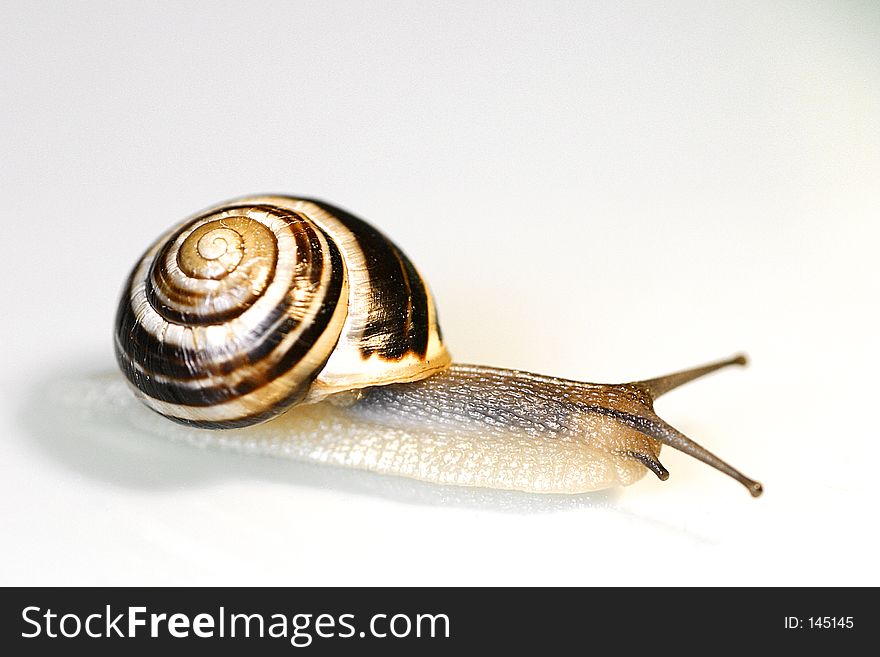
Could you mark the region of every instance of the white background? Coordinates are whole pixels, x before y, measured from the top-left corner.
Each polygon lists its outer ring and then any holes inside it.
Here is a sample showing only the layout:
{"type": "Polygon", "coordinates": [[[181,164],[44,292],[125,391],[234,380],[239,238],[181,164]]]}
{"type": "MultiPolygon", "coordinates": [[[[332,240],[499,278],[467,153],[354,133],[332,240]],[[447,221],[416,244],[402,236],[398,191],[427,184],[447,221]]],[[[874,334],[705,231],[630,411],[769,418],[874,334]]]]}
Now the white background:
{"type": "Polygon", "coordinates": [[[879,584],[877,519],[878,221],[880,217],[880,10],[867,2],[610,3],[267,3],[3,3],[0,12],[0,169],[3,303],[0,373],[0,584],[879,584]],[[349,208],[395,238],[430,280],[455,358],[598,382],[650,377],[745,350],[753,365],[691,384],[657,403],[662,416],[766,485],[758,501],[721,474],[667,448],[662,459],[673,475],[665,484],[650,476],[630,488],[571,498],[505,494],[410,484],[399,479],[210,451],[91,428],[59,407],[52,382],[112,370],[111,325],[121,283],[143,248],[185,215],[227,197],[266,191],[317,196],[349,208]]]}

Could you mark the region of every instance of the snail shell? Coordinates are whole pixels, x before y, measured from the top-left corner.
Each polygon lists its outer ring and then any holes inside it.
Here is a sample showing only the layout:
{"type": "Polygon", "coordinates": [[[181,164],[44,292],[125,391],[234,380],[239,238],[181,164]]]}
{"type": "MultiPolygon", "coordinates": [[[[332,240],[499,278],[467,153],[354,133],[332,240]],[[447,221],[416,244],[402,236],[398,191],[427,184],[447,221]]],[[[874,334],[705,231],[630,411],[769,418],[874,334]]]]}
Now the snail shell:
{"type": "Polygon", "coordinates": [[[213,207],[186,220],[154,243],[134,267],[123,293],[116,318],[116,360],[147,406],[176,421],[201,427],[230,428],[266,421],[298,403],[315,402],[333,394],[372,386],[417,381],[444,369],[452,362],[442,339],[431,294],[416,269],[400,249],[378,231],[347,212],[322,202],[285,197],[250,197],[213,207]]]}
{"type": "MultiPolygon", "coordinates": [[[[746,363],[742,356],[662,377],[622,384],[592,384],[491,367],[453,364],[444,344],[431,294],[415,267],[397,246],[365,222],[325,202],[282,196],[254,196],[212,207],[184,221],[153,244],[136,264],[124,288],[115,323],[115,352],[121,369],[138,396],[155,412],[196,429],[233,429],[220,444],[236,440],[261,452],[406,476],[431,482],[547,493],[578,493],[636,481],[650,470],[663,481],[670,475],[658,459],[662,444],[672,446],[735,478],[757,497],[762,487],[659,418],[653,410],[654,399],[682,384],[726,366],[746,363]],[[252,427],[298,404],[308,404],[266,426],[252,427]]],[[[212,443],[212,438],[195,436],[193,442],[212,443]]]]}

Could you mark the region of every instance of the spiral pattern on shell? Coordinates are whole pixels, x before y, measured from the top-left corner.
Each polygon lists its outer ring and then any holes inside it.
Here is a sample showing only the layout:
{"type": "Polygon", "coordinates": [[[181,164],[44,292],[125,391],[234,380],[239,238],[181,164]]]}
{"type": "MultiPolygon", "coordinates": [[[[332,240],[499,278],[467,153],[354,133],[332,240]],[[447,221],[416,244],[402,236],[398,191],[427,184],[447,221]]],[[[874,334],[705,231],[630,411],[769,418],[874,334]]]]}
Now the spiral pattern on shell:
{"type": "Polygon", "coordinates": [[[115,347],[118,362],[129,381],[149,407],[179,422],[205,427],[227,428],[263,422],[301,401],[315,401],[336,392],[423,378],[446,367],[451,360],[442,343],[431,296],[408,259],[390,241],[361,220],[321,202],[283,197],[255,197],[218,206],[191,218],[156,242],[136,265],[124,290],[117,314],[115,347]]]}

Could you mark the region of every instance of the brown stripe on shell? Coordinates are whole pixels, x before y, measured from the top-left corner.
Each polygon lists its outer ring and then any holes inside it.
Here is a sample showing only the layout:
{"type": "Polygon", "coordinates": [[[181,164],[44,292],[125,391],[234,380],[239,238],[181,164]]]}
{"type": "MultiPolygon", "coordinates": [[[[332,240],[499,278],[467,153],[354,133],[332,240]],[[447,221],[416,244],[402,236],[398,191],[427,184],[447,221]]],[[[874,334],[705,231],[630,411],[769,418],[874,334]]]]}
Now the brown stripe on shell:
{"type": "Polygon", "coordinates": [[[353,233],[363,253],[370,279],[369,289],[371,314],[360,341],[360,350],[363,357],[368,358],[374,354],[388,360],[398,360],[410,352],[422,358],[426,355],[430,331],[428,319],[428,294],[423,281],[406,255],[380,232],[362,220],[343,209],[323,201],[309,198],[298,198],[294,200],[308,201],[333,215],[353,233]]]}

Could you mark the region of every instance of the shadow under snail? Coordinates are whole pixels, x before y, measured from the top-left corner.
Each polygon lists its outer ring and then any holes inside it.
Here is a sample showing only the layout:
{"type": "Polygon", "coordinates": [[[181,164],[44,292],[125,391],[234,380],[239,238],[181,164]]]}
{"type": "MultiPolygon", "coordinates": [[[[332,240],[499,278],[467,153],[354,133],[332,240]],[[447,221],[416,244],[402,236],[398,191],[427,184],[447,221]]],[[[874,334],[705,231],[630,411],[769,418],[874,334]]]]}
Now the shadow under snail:
{"type": "Polygon", "coordinates": [[[741,482],[756,498],[763,488],[659,418],[652,409],[655,398],[687,382],[728,365],[745,364],[744,356],[653,379],[622,384],[590,384],[506,369],[453,363],[444,343],[431,293],[414,266],[398,247],[370,225],[338,207],[316,200],[279,196],[256,196],[230,201],[205,210],[170,230],[145,252],[125,284],[115,323],[115,351],[119,365],[137,394],[151,409],[177,422],[204,429],[236,429],[249,441],[249,426],[269,421],[295,406],[294,410],[274,420],[291,440],[312,442],[311,459],[439,483],[547,493],[579,493],[636,482],[649,470],[663,481],[670,475],[657,458],[663,443],[686,453],[741,482]]]}

